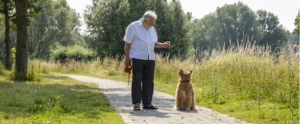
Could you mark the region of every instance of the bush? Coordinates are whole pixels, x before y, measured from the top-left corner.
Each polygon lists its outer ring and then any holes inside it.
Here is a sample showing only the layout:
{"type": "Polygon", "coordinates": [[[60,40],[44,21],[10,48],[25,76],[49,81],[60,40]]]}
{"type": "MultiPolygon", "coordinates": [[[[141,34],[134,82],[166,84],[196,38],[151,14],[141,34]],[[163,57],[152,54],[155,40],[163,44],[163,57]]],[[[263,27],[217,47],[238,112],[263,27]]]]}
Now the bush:
{"type": "Polygon", "coordinates": [[[4,69],[4,67],[2,63],[0,61],[0,74],[2,74],[2,72],[4,69]]]}
{"type": "Polygon", "coordinates": [[[83,47],[78,45],[73,45],[75,46],[67,46],[69,47],[60,46],[55,49],[51,49],[50,54],[52,60],[58,61],[62,63],[66,63],[65,62],[70,60],[79,61],[88,61],[93,59],[94,57],[95,59],[95,53],[92,51],[83,47]]]}

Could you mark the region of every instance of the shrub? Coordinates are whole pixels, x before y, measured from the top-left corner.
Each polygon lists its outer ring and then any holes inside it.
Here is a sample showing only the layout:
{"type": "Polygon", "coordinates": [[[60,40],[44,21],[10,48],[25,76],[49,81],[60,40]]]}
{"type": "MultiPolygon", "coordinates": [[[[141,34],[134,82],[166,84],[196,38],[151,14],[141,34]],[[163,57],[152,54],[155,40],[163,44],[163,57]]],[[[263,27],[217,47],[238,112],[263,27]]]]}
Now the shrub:
{"type": "Polygon", "coordinates": [[[51,49],[51,53],[50,55],[52,60],[58,61],[62,63],[66,63],[65,62],[70,60],[79,61],[88,61],[93,59],[94,57],[95,59],[95,53],[92,51],[83,47],[78,45],[73,45],[75,46],[67,46],[69,47],[60,46],[55,49],[51,49]]]}
{"type": "Polygon", "coordinates": [[[0,74],[2,74],[2,72],[4,69],[4,67],[2,63],[0,61],[0,74]]]}

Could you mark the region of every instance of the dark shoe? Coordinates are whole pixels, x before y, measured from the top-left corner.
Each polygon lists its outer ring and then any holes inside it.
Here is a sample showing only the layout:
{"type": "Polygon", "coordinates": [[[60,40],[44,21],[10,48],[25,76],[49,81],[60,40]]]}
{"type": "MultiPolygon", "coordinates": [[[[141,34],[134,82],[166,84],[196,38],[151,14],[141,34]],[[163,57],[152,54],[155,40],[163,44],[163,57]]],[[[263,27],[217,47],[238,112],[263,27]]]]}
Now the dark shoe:
{"type": "Polygon", "coordinates": [[[140,110],[140,104],[136,103],[136,105],[135,103],[133,109],[136,110],[140,110]]]}
{"type": "Polygon", "coordinates": [[[149,105],[147,105],[143,106],[143,109],[158,109],[158,107],[151,104],[149,105]]]}

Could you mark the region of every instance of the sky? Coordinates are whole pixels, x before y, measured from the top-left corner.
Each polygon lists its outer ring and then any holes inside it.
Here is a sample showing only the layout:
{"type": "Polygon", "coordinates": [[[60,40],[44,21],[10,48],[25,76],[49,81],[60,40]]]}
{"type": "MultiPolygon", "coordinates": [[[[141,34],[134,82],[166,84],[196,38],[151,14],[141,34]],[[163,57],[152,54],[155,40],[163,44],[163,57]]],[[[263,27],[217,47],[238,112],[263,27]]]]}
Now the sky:
{"type": "MultiPolygon", "coordinates": [[[[240,1],[247,5],[249,7],[254,11],[261,10],[265,10],[274,14],[279,17],[279,23],[283,25],[284,28],[290,31],[293,31],[295,27],[294,23],[297,13],[300,9],[300,0],[178,0],[181,2],[184,12],[192,12],[192,16],[197,19],[199,19],[203,17],[208,14],[216,11],[217,7],[221,7],[226,4],[230,4],[235,3],[240,1]]],[[[92,0],[67,0],[68,3],[70,7],[76,10],[76,12],[80,13],[81,17],[82,26],[81,29],[81,33],[84,33],[86,26],[84,23],[83,14],[87,6],[92,4],[92,0]]]]}

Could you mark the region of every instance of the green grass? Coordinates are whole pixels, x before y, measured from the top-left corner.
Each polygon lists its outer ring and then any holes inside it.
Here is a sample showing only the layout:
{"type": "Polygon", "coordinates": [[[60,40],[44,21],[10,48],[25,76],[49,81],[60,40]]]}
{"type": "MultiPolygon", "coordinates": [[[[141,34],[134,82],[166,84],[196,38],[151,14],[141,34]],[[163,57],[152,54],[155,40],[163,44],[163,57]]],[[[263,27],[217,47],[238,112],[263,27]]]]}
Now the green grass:
{"type": "Polygon", "coordinates": [[[158,59],[156,65],[155,82],[156,80],[155,89],[174,95],[179,76],[177,73],[180,68],[189,69],[193,70],[193,81],[196,94],[196,103],[199,105],[211,108],[222,113],[228,114],[246,121],[256,123],[288,123],[290,124],[299,122],[299,57],[299,53],[294,53],[290,51],[281,52],[277,58],[267,50],[262,50],[258,48],[250,48],[244,49],[236,48],[229,51],[214,51],[211,56],[207,57],[200,62],[183,61],[177,60],[158,59]]]}
{"type": "Polygon", "coordinates": [[[113,109],[104,95],[99,89],[96,84],[88,84],[75,81],[65,77],[60,76],[56,76],[49,74],[43,74],[43,79],[39,82],[20,82],[8,81],[6,77],[2,75],[0,77],[0,123],[105,123],[122,124],[124,123],[119,115],[113,109]]]}
{"type": "MultiPolygon", "coordinates": [[[[196,94],[196,104],[204,106],[229,115],[254,123],[281,123],[294,124],[299,123],[299,53],[291,50],[287,50],[274,54],[267,49],[246,45],[244,46],[235,46],[228,50],[215,50],[210,53],[206,52],[203,53],[203,58],[201,61],[185,60],[181,60],[177,58],[169,59],[162,57],[159,54],[156,59],[155,80],[155,89],[175,96],[176,85],[179,78],[178,72],[180,68],[189,70],[193,70],[193,76],[192,80],[196,94]]],[[[66,73],[87,75],[123,81],[127,81],[127,75],[123,72],[124,62],[113,58],[106,58],[101,60],[100,59],[88,62],[71,62],[63,64],[51,62],[46,62],[38,60],[31,61],[34,65],[38,65],[41,70],[47,70],[43,72],[58,73],[66,73]]]]}

